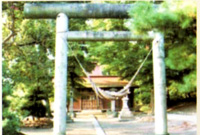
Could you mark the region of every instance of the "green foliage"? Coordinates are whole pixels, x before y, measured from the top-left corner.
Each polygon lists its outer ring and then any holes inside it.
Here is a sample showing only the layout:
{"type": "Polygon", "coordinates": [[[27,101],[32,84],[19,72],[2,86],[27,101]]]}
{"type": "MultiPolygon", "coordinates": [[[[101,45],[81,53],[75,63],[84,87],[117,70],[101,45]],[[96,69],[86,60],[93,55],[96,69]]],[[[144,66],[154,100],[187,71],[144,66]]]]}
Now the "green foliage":
{"type": "MultiPolygon", "coordinates": [[[[37,110],[34,104],[30,103],[33,102],[41,102],[41,100],[46,99],[53,96],[53,86],[52,82],[53,74],[52,70],[54,63],[53,65],[53,60],[47,58],[50,52],[50,50],[54,47],[48,47],[53,45],[52,41],[48,41],[47,37],[51,39],[50,34],[46,34],[41,31],[47,31],[44,26],[48,26],[49,21],[38,21],[37,24],[42,27],[40,27],[40,30],[36,24],[36,21],[32,24],[33,22],[24,20],[26,23],[22,25],[22,29],[21,37],[22,39],[26,39],[29,40],[22,44],[24,44],[25,45],[20,44],[18,48],[21,53],[19,54],[15,54],[15,61],[12,65],[11,69],[10,70],[13,75],[12,79],[15,81],[15,89],[23,89],[25,94],[23,98],[27,99],[27,101],[25,102],[21,101],[24,107],[20,109],[25,110],[29,110],[31,115],[37,115],[32,111],[41,110],[42,106],[37,106],[37,110]],[[32,32],[31,32],[34,28],[36,29],[36,33],[32,32]],[[26,30],[25,34],[23,34],[24,30],[23,29],[27,29],[26,30]],[[29,45],[27,45],[27,42],[32,43],[29,45]],[[32,109],[29,107],[32,106],[32,109]],[[35,34],[38,32],[39,34],[35,34]],[[29,26],[31,25],[32,27],[29,26]]],[[[18,39],[16,37],[16,43],[18,39]]]]}
{"type": "MultiPolygon", "coordinates": [[[[125,79],[129,80],[135,73],[141,63],[149,51],[150,49],[150,42],[148,41],[139,41],[131,42],[127,41],[121,42],[114,42],[110,41],[112,42],[100,42],[90,43],[88,42],[89,46],[88,48],[89,56],[95,60],[101,65],[103,65],[104,71],[103,73],[106,75],[116,75],[121,77],[121,79],[125,79]]],[[[136,91],[143,93],[140,95],[136,95],[134,100],[138,103],[139,102],[144,102],[145,104],[150,102],[150,98],[149,93],[151,89],[152,89],[152,74],[153,76],[152,69],[152,63],[151,56],[152,58],[151,54],[133,83],[135,84],[133,85],[139,85],[140,87],[141,88],[136,91]],[[144,91],[149,91],[149,92],[142,92],[144,91]],[[147,93],[147,95],[143,94],[147,93]]],[[[116,30],[123,31],[127,30],[127,29],[123,23],[125,21],[119,20],[108,19],[105,21],[109,23],[109,27],[107,27],[100,24],[106,23],[102,20],[91,21],[94,23],[89,23],[89,27],[90,27],[95,30],[113,30],[118,31],[116,30]]]]}
{"type": "Polygon", "coordinates": [[[188,50],[188,46],[184,45],[186,46],[175,47],[169,50],[168,53],[168,57],[166,59],[166,65],[169,66],[170,69],[181,70],[179,71],[186,69],[194,69],[193,65],[197,64],[196,63],[196,58],[195,51],[193,54],[192,52],[189,48],[188,50]],[[182,53],[179,53],[177,56],[177,52],[180,52],[182,53]],[[183,59],[186,61],[185,63],[183,60],[183,59]]]}
{"type": "MultiPolygon", "coordinates": [[[[4,42],[11,32],[15,33],[3,44],[3,68],[7,70],[3,70],[3,106],[24,116],[29,114],[38,115],[34,110],[43,110],[44,107],[42,102],[52,100],[54,92],[53,87],[54,65],[55,43],[55,20],[29,20],[23,18],[23,4],[26,2],[3,2],[3,20],[5,20],[3,24],[3,36],[4,42]]],[[[195,91],[196,87],[196,6],[195,2],[183,1],[169,2],[165,1],[158,7],[154,9],[154,5],[148,2],[135,2],[135,6],[128,12],[132,18],[130,22],[131,24],[129,29],[135,34],[146,34],[150,31],[163,33],[165,37],[167,87],[169,91],[170,96],[177,97],[183,97],[187,94],[195,91]]],[[[69,44],[87,71],[91,71],[94,67],[94,62],[104,66],[104,75],[117,75],[124,79],[128,80],[132,77],[151,47],[151,41],[145,41],[125,42],[69,42],[69,44]]],[[[93,30],[100,31],[105,30],[124,31],[128,29],[124,23],[130,20],[106,19],[70,19],[69,30],[93,30]]],[[[136,91],[139,93],[136,98],[138,102],[149,104],[150,92],[153,88],[153,84],[152,59],[149,57],[133,84],[140,86],[136,91]]],[[[80,87],[80,78],[83,74],[71,51],[69,51],[68,56],[69,63],[68,68],[68,91],[80,87]]],[[[48,110],[47,105],[45,109],[48,110]]]]}
{"type": "MultiPolygon", "coordinates": [[[[11,80],[13,84],[12,89],[11,87],[12,94],[6,97],[7,101],[6,102],[10,101],[9,107],[11,111],[15,111],[23,118],[29,114],[37,116],[40,110],[44,110],[44,106],[41,104],[42,100],[48,101],[53,95],[53,85],[52,81],[54,72],[53,70],[54,66],[54,62],[52,58],[54,51],[54,46],[55,32],[54,32],[55,21],[49,20],[27,20],[23,18],[23,6],[24,2],[4,2],[3,5],[4,8],[3,12],[3,16],[5,20],[3,28],[3,38],[9,37],[8,29],[15,34],[8,39],[3,45],[3,56],[4,60],[7,64],[7,69],[9,72],[9,80],[11,80]],[[10,12],[10,8],[13,9],[10,12]]],[[[42,113],[45,114],[46,110],[42,113]]],[[[49,108],[48,106],[45,107],[49,108]]]]}
{"type": "Polygon", "coordinates": [[[12,113],[10,109],[9,108],[11,102],[8,99],[8,97],[10,94],[11,96],[13,91],[12,90],[13,84],[9,77],[9,72],[10,71],[6,70],[8,65],[4,60],[2,63],[3,72],[2,83],[3,88],[2,91],[2,95],[3,101],[2,99],[3,107],[3,113],[2,117],[3,121],[2,122],[3,134],[6,135],[16,135],[18,132],[20,128],[20,121],[18,115],[16,113],[12,113]]]}
{"type": "Polygon", "coordinates": [[[167,27],[177,22],[175,22],[177,17],[168,10],[161,8],[159,11],[159,9],[156,11],[151,3],[147,2],[138,2],[132,10],[129,11],[130,15],[134,18],[132,22],[132,26],[131,29],[135,32],[142,34],[146,34],[147,31],[151,31],[151,30],[155,31],[166,30],[166,26],[167,27]]]}
{"type": "Polygon", "coordinates": [[[195,91],[196,87],[196,71],[195,73],[196,67],[196,6],[195,1],[165,1],[155,9],[155,5],[148,2],[136,2],[134,7],[129,11],[129,15],[133,18],[131,21],[131,30],[136,34],[148,34],[149,31],[160,32],[164,34],[165,38],[166,62],[167,76],[167,87],[169,90],[170,96],[181,97],[195,91]]]}
{"type": "Polygon", "coordinates": [[[7,110],[9,109],[4,109],[3,112],[3,120],[2,124],[3,130],[3,135],[15,135],[19,132],[20,128],[20,120],[16,114],[15,113],[11,113],[11,112],[7,110]]]}
{"type": "MultiPolygon", "coordinates": [[[[149,2],[134,2],[135,6],[128,12],[132,19],[128,20],[124,20],[106,19],[102,20],[100,19],[96,20],[90,19],[86,21],[88,28],[98,31],[107,30],[127,30],[127,25],[133,33],[137,35],[146,35],[150,32],[160,32],[164,34],[166,55],[167,87],[169,90],[170,97],[182,98],[189,93],[195,91],[196,87],[196,72],[195,74],[196,66],[196,6],[194,2],[184,1],[174,2],[170,2],[166,1],[161,3],[155,9],[155,5],[149,2]]],[[[116,75],[121,76],[122,79],[128,79],[128,80],[132,77],[151,47],[152,41],[144,40],[142,41],[128,42],[96,42],[94,43],[88,42],[88,52],[89,56],[103,66],[105,75],[116,75]]],[[[153,87],[152,56],[145,62],[144,66],[136,78],[134,84],[138,85],[139,89],[135,90],[136,93],[135,100],[137,103],[141,103],[148,104],[150,101],[150,94],[153,87]]]]}
{"type": "MultiPolygon", "coordinates": [[[[3,97],[7,100],[3,103],[8,106],[10,110],[18,112],[21,118],[22,118],[28,115],[39,116],[44,116],[47,112],[50,117],[50,109],[49,102],[53,100],[54,90],[53,86],[54,74],[54,65],[55,43],[55,20],[33,20],[25,19],[23,15],[23,4],[26,2],[3,2],[3,40],[4,38],[3,47],[3,57],[6,64],[9,78],[7,81],[11,81],[12,85],[4,83],[4,95],[12,91],[12,94],[3,97]],[[10,37],[10,33],[15,33],[13,34],[10,37]]],[[[69,55],[68,76],[68,91],[72,88],[79,87],[78,82],[80,82],[80,75],[83,75],[78,64],[72,56],[70,51],[69,55]]],[[[89,71],[94,68],[93,64],[89,62],[89,58],[85,58],[83,52],[82,47],[77,47],[77,45],[80,46],[80,43],[68,43],[73,47],[81,61],[89,71]]],[[[70,19],[70,23],[69,30],[80,30],[85,28],[85,20],[81,19],[70,19]]]]}
{"type": "Polygon", "coordinates": [[[149,112],[150,111],[150,107],[147,105],[145,105],[141,107],[140,110],[140,111],[145,112],[149,112]]]}

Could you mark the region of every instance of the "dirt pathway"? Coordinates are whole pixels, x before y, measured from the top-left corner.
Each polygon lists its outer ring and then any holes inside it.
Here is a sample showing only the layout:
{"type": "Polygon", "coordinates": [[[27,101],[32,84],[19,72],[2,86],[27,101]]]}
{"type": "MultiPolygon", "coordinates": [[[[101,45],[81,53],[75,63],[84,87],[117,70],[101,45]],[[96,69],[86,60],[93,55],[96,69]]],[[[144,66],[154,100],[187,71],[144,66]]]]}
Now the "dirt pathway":
{"type": "MultiPolygon", "coordinates": [[[[67,135],[96,135],[96,131],[95,130],[91,119],[90,118],[86,119],[82,119],[76,118],[73,123],[67,123],[67,127],[66,132],[67,135]]],[[[39,129],[35,128],[22,128],[21,132],[27,135],[53,135],[53,129],[51,128],[42,129],[38,128],[39,129]]]]}
{"type": "MultiPolygon", "coordinates": [[[[99,117],[98,120],[101,126],[107,135],[154,135],[154,120],[153,116],[149,116],[145,115],[143,116],[135,116],[135,119],[129,121],[119,122],[117,118],[113,118],[99,117]]],[[[196,115],[192,115],[174,114],[168,114],[168,132],[172,135],[196,135],[196,115]]],[[[66,134],[69,135],[96,135],[96,131],[93,124],[92,119],[92,117],[87,117],[85,118],[76,118],[74,119],[74,123],[68,123],[67,126],[66,134]]],[[[42,129],[30,128],[28,129],[26,128],[22,129],[22,132],[28,135],[53,135],[53,129],[42,129]]]]}
{"type": "MultiPolygon", "coordinates": [[[[135,120],[122,122],[119,122],[117,118],[115,119],[99,119],[101,125],[107,135],[154,135],[154,118],[151,116],[145,116],[139,117],[135,116],[135,120]]],[[[185,115],[175,114],[169,114],[168,117],[168,131],[170,134],[171,135],[196,135],[196,123],[194,120],[196,116],[194,115],[187,115],[187,118],[185,115]]]]}

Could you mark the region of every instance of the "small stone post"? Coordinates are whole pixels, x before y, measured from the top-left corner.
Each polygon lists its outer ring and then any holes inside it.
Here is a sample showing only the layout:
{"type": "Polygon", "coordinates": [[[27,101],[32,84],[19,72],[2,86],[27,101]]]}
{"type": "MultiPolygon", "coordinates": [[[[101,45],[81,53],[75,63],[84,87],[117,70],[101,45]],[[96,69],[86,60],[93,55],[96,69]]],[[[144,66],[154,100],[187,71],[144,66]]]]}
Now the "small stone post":
{"type": "Polygon", "coordinates": [[[54,130],[54,135],[65,135],[66,133],[66,111],[67,91],[67,50],[68,52],[67,45],[67,40],[68,22],[68,18],[65,14],[61,13],[59,14],[58,15],[56,21],[56,43],[55,62],[55,80],[54,84],[55,90],[54,112],[54,127],[53,132],[54,130]]]}
{"type": "Polygon", "coordinates": [[[164,58],[165,60],[164,45],[164,38],[162,34],[157,33],[155,36],[155,38],[153,41],[153,67],[154,79],[154,83],[155,109],[155,134],[158,135],[168,135],[167,126],[167,122],[166,103],[166,78],[165,67],[165,63],[164,58]]]}
{"type": "Polygon", "coordinates": [[[118,117],[120,121],[133,119],[133,115],[128,106],[128,100],[129,100],[128,96],[126,96],[122,98],[123,104],[122,109],[119,114],[119,117],[118,117]]]}
{"type": "Polygon", "coordinates": [[[71,118],[74,118],[73,103],[73,90],[71,90],[70,93],[70,103],[69,110],[71,118]]]}
{"type": "Polygon", "coordinates": [[[111,100],[111,112],[115,112],[115,100],[111,100]]]}
{"type": "Polygon", "coordinates": [[[118,113],[116,111],[115,104],[115,100],[111,100],[111,113],[110,111],[111,115],[110,113],[109,118],[112,118],[117,117],[118,113]]]}

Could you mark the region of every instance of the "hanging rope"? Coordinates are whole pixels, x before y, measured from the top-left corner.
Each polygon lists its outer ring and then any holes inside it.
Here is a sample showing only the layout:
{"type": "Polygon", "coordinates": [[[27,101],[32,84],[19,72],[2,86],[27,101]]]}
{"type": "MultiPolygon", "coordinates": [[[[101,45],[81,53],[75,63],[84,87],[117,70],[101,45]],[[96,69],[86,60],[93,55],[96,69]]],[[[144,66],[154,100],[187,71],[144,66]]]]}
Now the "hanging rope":
{"type": "Polygon", "coordinates": [[[88,79],[95,93],[97,98],[97,103],[98,101],[98,97],[101,98],[110,99],[108,100],[113,100],[124,97],[125,96],[130,93],[129,89],[131,86],[131,85],[136,77],[143,66],[145,62],[149,56],[152,51],[152,47],[145,58],[131,79],[126,86],[123,86],[125,87],[117,92],[109,91],[102,90],[101,88],[100,88],[94,83],[89,75],[89,74],[84,68],[79,60],[72,49],[70,45],[69,47],[73,55],[81,68],[88,79]]]}

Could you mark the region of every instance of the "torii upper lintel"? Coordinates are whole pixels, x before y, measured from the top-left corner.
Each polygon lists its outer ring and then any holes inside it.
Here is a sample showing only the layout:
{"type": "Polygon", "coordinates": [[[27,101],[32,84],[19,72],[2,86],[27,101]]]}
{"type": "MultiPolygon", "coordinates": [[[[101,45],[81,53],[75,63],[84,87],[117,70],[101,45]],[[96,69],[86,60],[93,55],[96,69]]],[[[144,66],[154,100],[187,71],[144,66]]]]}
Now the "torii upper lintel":
{"type": "Polygon", "coordinates": [[[133,4],[113,4],[87,3],[65,3],[61,2],[63,3],[26,3],[24,6],[24,13],[26,18],[33,18],[37,19],[41,18],[42,19],[47,18],[52,19],[56,19],[56,17],[60,12],[64,13],[70,18],[119,18],[117,19],[129,18],[128,13],[127,11],[133,6],[135,5],[133,4]]]}

